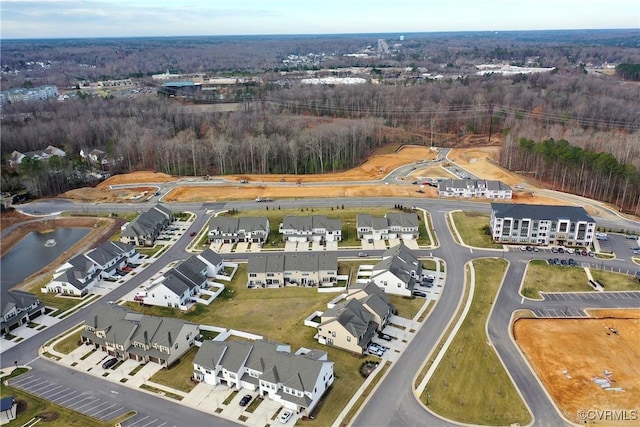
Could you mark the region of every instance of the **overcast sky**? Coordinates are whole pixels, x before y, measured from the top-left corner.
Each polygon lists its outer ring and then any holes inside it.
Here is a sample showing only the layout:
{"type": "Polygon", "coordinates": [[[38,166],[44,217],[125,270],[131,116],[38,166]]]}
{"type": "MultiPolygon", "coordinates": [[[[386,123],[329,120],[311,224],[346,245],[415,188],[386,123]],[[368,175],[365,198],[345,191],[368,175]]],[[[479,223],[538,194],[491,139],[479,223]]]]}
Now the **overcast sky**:
{"type": "Polygon", "coordinates": [[[491,30],[584,29],[640,28],[640,0],[539,0],[533,1],[501,0],[271,0],[59,0],[1,0],[1,38],[39,38],[210,35],[369,33],[399,33],[445,31],[491,30]]]}

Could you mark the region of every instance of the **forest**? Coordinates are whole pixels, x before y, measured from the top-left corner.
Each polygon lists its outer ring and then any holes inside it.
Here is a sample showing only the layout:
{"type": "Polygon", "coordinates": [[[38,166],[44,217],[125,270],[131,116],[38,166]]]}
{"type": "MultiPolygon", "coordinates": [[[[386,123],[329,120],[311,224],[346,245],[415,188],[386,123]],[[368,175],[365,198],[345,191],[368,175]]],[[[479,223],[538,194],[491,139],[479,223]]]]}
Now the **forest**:
{"type": "MultiPolygon", "coordinates": [[[[264,69],[248,60],[243,71],[261,75],[262,84],[240,110],[224,112],[154,95],[130,97],[77,97],[70,100],[11,104],[2,107],[2,191],[15,191],[25,186],[36,196],[57,194],[70,188],[92,184],[96,178],[78,154],[81,149],[99,148],[107,152],[112,162],[110,174],[144,169],[182,176],[239,173],[324,173],[350,168],[387,143],[456,146],[468,135],[488,135],[486,143],[497,143],[497,134],[505,142],[501,164],[512,170],[535,171],[535,178],[559,189],[610,201],[625,210],[638,212],[640,199],[637,171],[640,166],[640,85],[618,77],[585,71],[587,61],[640,63],[640,49],[619,42],[629,35],[602,37],[601,46],[577,38],[574,45],[555,42],[550,38],[526,34],[523,40],[442,36],[438,43],[410,41],[387,57],[364,59],[332,55],[323,66],[352,64],[356,61],[388,66],[404,65],[442,67],[449,73],[442,79],[380,80],[378,84],[351,85],[303,85],[292,79],[281,85],[279,73],[274,71],[285,53],[313,47],[318,53],[332,46],[349,52],[372,42],[364,37],[315,39],[270,39],[259,41],[274,48],[261,54],[264,69]],[[553,73],[480,76],[470,72],[478,61],[504,61],[520,65],[536,57],[537,65],[556,67],[553,73]],[[26,162],[13,171],[6,161],[12,150],[31,151],[51,145],[63,148],[69,156],[45,162],[26,162]]],[[[106,41],[93,49],[105,56],[66,59],[70,64],[88,60],[101,65],[88,71],[115,78],[133,72],[147,74],[170,66],[183,42],[206,51],[226,48],[230,53],[210,64],[190,52],[187,60],[177,62],[189,71],[213,68],[229,74],[234,67],[229,59],[255,49],[255,44],[234,40],[230,45],[180,40],[164,54],[146,63],[131,61],[133,47],[104,50],[106,41]]],[[[70,45],[51,43],[52,64],[65,58],[60,52],[90,51],[90,46],[70,45]]],[[[51,82],[64,67],[51,66],[20,77],[38,83],[43,73],[51,82]]],[[[27,51],[11,45],[9,51],[25,62],[27,51]]],[[[15,64],[3,47],[3,71],[15,64]]],[[[3,83],[17,82],[16,75],[3,73],[3,83]]],[[[142,40],[141,47],[157,44],[155,40],[142,40]]],[[[140,48],[144,58],[153,50],[140,48]]]]}

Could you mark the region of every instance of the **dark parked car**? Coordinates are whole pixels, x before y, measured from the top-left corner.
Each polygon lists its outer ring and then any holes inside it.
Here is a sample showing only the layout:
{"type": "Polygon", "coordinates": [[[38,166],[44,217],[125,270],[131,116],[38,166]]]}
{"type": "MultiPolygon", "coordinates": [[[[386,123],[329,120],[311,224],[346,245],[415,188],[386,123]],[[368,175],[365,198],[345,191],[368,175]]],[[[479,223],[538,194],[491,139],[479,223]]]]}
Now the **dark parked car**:
{"type": "Polygon", "coordinates": [[[248,395],[243,396],[239,403],[240,406],[243,407],[248,405],[251,401],[252,400],[252,396],[250,394],[246,394],[248,395]]]}
{"type": "Polygon", "coordinates": [[[420,291],[413,291],[412,294],[414,296],[421,297],[425,297],[428,295],[424,292],[420,291]]]}
{"type": "Polygon", "coordinates": [[[548,264],[551,265],[555,265],[555,260],[553,258],[549,258],[548,260],[548,264]]]}
{"type": "Polygon", "coordinates": [[[568,261],[564,259],[562,261],[561,259],[561,264],[562,266],[566,266],[568,265],[568,261]]]}
{"type": "Polygon", "coordinates": [[[560,265],[561,263],[559,258],[554,258],[554,264],[556,265],[560,265]]]}
{"type": "Polygon", "coordinates": [[[390,335],[382,333],[379,333],[378,336],[379,338],[387,341],[391,341],[392,339],[392,337],[390,335]]]}
{"type": "Polygon", "coordinates": [[[577,265],[576,261],[572,258],[571,257],[568,261],[568,264],[571,266],[575,266],[577,265]]]}
{"type": "Polygon", "coordinates": [[[117,363],[118,359],[116,358],[111,358],[104,362],[102,366],[104,370],[105,369],[109,369],[115,365],[117,363]]]}

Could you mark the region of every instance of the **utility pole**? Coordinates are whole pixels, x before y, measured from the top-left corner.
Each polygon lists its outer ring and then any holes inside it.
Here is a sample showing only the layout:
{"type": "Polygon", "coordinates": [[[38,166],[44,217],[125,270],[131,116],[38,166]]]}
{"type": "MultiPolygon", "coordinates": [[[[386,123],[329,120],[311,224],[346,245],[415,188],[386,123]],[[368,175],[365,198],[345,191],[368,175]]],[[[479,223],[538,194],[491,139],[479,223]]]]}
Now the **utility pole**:
{"type": "Polygon", "coordinates": [[[492,131],[493,105],[492,101],[489,105],[489,129],[488,144],[490,144],[490,142],[492,131]]]}

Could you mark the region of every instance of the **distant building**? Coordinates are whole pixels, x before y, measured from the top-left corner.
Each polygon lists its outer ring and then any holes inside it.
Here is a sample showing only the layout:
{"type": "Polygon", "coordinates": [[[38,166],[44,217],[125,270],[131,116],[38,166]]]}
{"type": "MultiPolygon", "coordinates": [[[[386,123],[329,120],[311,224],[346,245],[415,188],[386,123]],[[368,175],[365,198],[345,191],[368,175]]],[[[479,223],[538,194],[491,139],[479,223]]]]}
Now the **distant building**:
{"type": "Polygon", "coordinates": [[[66,157],[66,152],[63,150],[53,146],[49,144],[45,149],[41,150],[37,150],[28,152],[23,152],[13,151],[10,155],[8,161],[10,167],[15,168],[20,164],[21,164],[24,159],[29,158],[40,161],[49,159],[54,156],[62,157],[66,157]]]}
{"type": "Polygon", "coordinates": [[[3,103],[14,103],[44,100],[58,97],[58,90],[57,86],[51,85],[47,85],[30,88],[15,88],[2,91],[2,97],[0,97],[3,103]]]}
{"type": "Polygon", "coordinates": [[[163,83],[161,87],[158,90],[158,95],[163,95],[171,97],[190,97],[201,94],[201,83],[195,83],[191,81],[181,81],[179,82],[171,82],[163,83]]]}
{"type": "Polygon", "coordinates": [[[464,197],[466,198],[481,197],[492,199],[512,199],[512,188],[500,181],[496,180],[462,179],[447,179],[438,183],[438,191],[440,196],[445,197],[464,197]]]}
{"type": "Polygon", "coordinates": [[[586,247],[592,244],[596,226],[594,219],[582,207],[492,203],[491,208],[490,227],[493,240],[498,242],[509,243],[544,245],[552,244],[574,246],[582,246],[586,247]]]}

